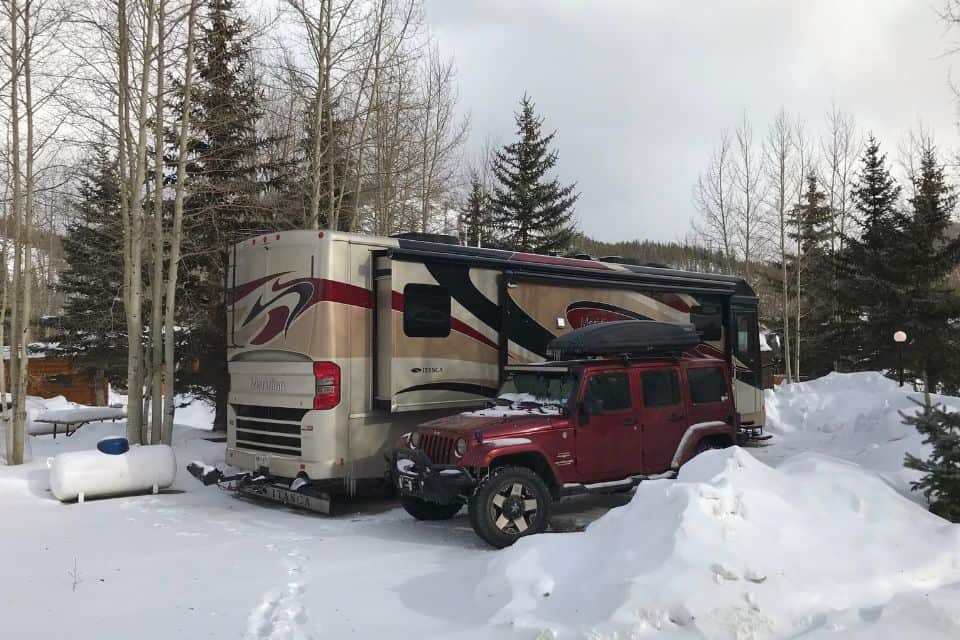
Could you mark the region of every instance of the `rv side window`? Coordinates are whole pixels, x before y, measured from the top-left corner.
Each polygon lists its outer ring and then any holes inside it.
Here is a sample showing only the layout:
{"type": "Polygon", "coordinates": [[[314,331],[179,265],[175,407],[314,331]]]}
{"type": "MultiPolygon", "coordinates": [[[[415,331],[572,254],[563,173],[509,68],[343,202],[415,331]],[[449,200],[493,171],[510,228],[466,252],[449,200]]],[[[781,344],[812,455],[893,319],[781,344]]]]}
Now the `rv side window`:
{"type": "Polygon", "coordinates": [[[726,399],[726,385],[722,369],[715,367],[709,368],[692,368],[687,370],[687,375],[691,396],[692,404],[702,404],[722,401],[726,399]]]}
{"type": "Polygon", "coordinates": [[[404,289],[404,304],[403,325],[405,335],[409,337],[447,337],[450,333],[451,300],[449,292],[446,287],[434,285],[414,284],[407,284],[404,289]]]}
{"type": "Polygon", "coordinates": [[[718,341],[722,339],[722,323],[721,304],[705,302],[697,306],[691,308],[691,321],[695,326],[703,341],[718,341]]]}
{"type": "Polygon", "coordinates": [[[749,313],[738,313],[735,318],[737,330],[735,356],[743,365],[752,370],[759,366],[759,335],[756,315],[749,313]]]}

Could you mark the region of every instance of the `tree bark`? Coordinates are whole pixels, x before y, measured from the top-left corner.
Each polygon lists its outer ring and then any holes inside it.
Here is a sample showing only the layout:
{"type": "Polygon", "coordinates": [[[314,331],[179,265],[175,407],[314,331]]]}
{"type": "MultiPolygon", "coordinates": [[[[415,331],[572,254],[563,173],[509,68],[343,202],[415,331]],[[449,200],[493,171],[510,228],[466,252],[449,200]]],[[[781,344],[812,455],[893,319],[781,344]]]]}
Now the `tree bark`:
{"type": "Polygon", "coordinates": [[[162,436],[163,444],[172,444],[173,426],[175,410],[172,391],[174,383],[175,369],[175,301],[180,255],[189,133],[192,94],[195,33],[196,0],[191,0],[188,17],[187,45],[185,66],[183,96],[183,114],[179,133],[176,187],[173,217],[170,239],[170,250],[167,279],[166,284],[167,288],[164,313],[164,368],[166,383],[170,390],[164,397],[162,436]]]}
{"type": "MultiPolygon", "coordinates": [[[[146,25],[137,112],[137,145],[131,150],[135,155],[127,159],[126,178],[121,190],[125,194],[121,208],[124,219],[124,273],[124,296],[128,341],[128,382],[127,435],[132,443],[142,443],[141,430],[144,421],[143,410],[143,352],[142,337],[143,329],[142,306],[143,302],[142,275],[143,222],[142,189],[146,174],[147,113],[155,10],[153,0],[145,0],[146,25]]],[[[125,146],[129,147],[132,141],[129,61],[130,49],[130,35],[126,12],[126,0],[119,0],[120,30],[118,45],[121,96],[120,127],[123,131],[125,146]]]]}
{"type": "Polygon", "coordinates": [[[23,267],[21,170],[20,165],[20,123],[18,90],[20,83],[20,53],[18,42],[19,9],[17,0],[9,0],[11,34],[10,49],[10,118],[11,122],[10,163],[12,186],[12,213],[14,217],[14,266],[12,276],[13,299],[11,306],[11,314],[12,318],[9,369],[13,407],[11,448],[7,453],[7,463],[15,465],[24,463],[24,429],[25,417],[17,409],[25,391],[19,374],[22,355],[22,317],[21,313],[22,303],[20,287],[22,282],[23,267]]]}
{"type": "Polygon", "coordinates": [[[163,215],[164,147],[164,92],[165,0],[157,0],[157,68],[155,109],[154,154],[153,269],[151,292],[151,315],[150,338],[152,366],[151,371],[151,387],[150,444],[160,443],[162,438],[163,402],[164,393],[173,395],[173,380],[168,378],[165,389],[163,384],[164,356],[163,334],[173,329],[163,324],[163,280],[164,236],[163,215]]]}

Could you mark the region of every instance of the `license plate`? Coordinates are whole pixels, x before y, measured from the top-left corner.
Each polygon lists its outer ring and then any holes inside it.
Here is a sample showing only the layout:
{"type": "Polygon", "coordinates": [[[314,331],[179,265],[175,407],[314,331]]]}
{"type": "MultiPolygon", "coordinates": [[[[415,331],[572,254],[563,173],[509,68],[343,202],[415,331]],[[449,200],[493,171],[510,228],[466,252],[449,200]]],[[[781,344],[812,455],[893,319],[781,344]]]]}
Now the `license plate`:
{"type": "Polygon", "coordinates": [[[277,488],[270,486],[266,486],[264,494],[271,499],[286,504],[299,507],[310,508],[310,500],[309,496],[277,488]]]}
{"type": "Polygon", "coordinates": [[[269,468],[270,456],[269,454],[255,454],[255,465],[258,470],[262,467],[266,467],[269,468]]]}
{"type": "Polygon", "coordinates": [[[410,492],[417,492],[419,489],[419,481],[415,478],[410,477],[401,475],[398,480],[399,488],[402,490],[410,492]]]}

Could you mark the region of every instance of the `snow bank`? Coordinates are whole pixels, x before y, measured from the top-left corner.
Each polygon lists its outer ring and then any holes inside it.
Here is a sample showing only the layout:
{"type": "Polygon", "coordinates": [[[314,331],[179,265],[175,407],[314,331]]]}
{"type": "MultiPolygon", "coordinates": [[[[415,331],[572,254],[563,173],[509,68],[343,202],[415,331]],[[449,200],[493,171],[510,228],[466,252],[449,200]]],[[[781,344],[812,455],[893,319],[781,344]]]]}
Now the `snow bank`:
{"type": "Polygon", "coordinates": [[[135,446],[123,454],[115,455],[103,453],[97,450],[75,451],[58,455],[50,460],[50,489],[60,501],[77,499],[81,494],[87,497],[114,495],[148,490],[155,486],[160,489],[172,486],[176,473],[176,459],[172,448],[166,445],[135,446]]]}
{"type": "MultiPolygon", "coordinates": [[[[850,460],[876,472],[899,491],[919,501],[923,496],[911,494],[909,484],[918,477],[917,472],[902,467],[907,451],[924,459],[930,451],[914,428],[903,423],[901,412],[915,412],[918,407],[914,401],[923,401],[923,394],[914,392],[910,387],[899,387],[897,383],[876,372],[833,374],[808,382],[782,385],[777,389],[765,391],[766,427],[775,437],[771,449],[780,448],[783,457],[801,451],[815,451],[850,460]]],[[[933,401],[960,411],[960,398],[932,395],[933,401]]]]}
{"type": "MultiPolygon", "coordinates": [[[[542,637],[634,638],[658,630],[671,637],[744,638],[784,637],[819,629],[830,616],[832,630],[863,622],[859,613],[867,611],[880,620],[886,606],[953,584],[960,587],[960,526],[950,525],[889,488],[880,478],[851,464],[815,454],[796,456],[775,469],[762,463],[740,448],[704,453],[683,467],[677,480],[642,482],[629,505],[613,510],[579,534],[543,535],[523,539],[491,562],[475,596],[482,602],[495,602],[499,608],[492,621],[540,631],[542,637]]],[[[960,631],[955,619],[950,629],[960,631]]]]}

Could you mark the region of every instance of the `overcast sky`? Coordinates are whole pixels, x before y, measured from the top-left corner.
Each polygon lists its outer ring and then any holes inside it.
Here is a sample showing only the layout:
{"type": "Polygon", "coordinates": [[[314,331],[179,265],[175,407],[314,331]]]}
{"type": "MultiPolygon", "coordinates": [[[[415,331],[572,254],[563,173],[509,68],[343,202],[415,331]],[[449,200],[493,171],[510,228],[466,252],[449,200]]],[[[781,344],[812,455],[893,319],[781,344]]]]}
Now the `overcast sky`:
{"type": "Polygon", "coordinates": [[[860,128],[873,131],[893,157],[904,138],[921,122],[933,131],[941,148],[958,148],[957,105],[950,88],[951,67],[960,79],[960,57],[945,54],[960,33],[949,33],[934,11],[943,0],[703,0],[688,2],[657,0],[426,0],[428,20],[444,52],[455,56],[459,71],[461,106],[472,115],[471,149],[475,151],[487,136],[503,144],[514,135],[513,113],[525,90],[534,98],[548,131],[556,129],[560,179],[577,182],[581,197],[577,207],[581,229],[599,239],[683,239],[694,214],[691,190],[724,127],[733,128],[745,109],[759,137],[780,107],[803,117],[811,128],[820,128],[831,102],[854,115],[860,128]]]}

